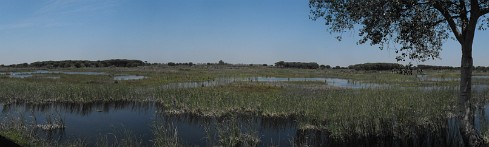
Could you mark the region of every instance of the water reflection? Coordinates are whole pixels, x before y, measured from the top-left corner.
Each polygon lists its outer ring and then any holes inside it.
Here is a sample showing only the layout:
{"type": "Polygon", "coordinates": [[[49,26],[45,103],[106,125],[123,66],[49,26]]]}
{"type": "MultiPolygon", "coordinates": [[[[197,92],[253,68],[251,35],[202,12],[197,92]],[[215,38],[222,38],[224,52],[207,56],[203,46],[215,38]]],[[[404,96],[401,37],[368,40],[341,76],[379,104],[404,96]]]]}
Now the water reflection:
{"type": "Polygon", "coordinates": [[[211,87],[224,85],[229,84],[235,82],[241,81],[245,81],[246,78],[217,78],[212,80],[200,82],[189,82],[173,83],[162,85],[161,88],[168,89],[175,89],[188,88],[207,87],[211,87]]]}
{"type": "Polygon", "coordinates": [[[347,88],[359,89],[364,88],[377,88],[386,87],[389,85],[385,84],[369,83],[365,83],[353,80],[337,78],[290,78],[268,77],[261,77],[239,78],[234,77],[232,78],[219,78],[207,81],[199,82],[192,82],[172,83],[160,86],[163,88],[170,89],[188,88],[207,87],[220,86],[236,82],[306,82],[310,81],[317,82],[323,82],[329,86],[347,88]]]}
{"type": "Polygon", "coordinates": [[[80,72],[62,71],[55,71],[39,70],[35,70],[37,71],[27,72],[14,72],[4,73],[7,75],[12,78],[28,78],[33,77],[34,74],[61,74],[78,75],[106,75],[106,73],[102,72],[80,72]]]}
{"type": "Polygon", "coordinates": [[[264,82],[285,82],[308,81],[325,82],[327,85],[336,87],[349,88],[357,89],[362,88],[376,88],[388,86],[384,84],[369,83],[365,83],[353,80],[337,78],[287,78],[267,77],[257,77],[253,79],[255,80],[253,81],[264,82]]]}
{"type": "MultiPolygon", "coordinates": [[[[64,74],[79,75],[106,75],[106,73],[102,72],[58,72],[56,73],[64,74]]],[[[52,72],[55,73],[57,72],[52,72]]]]}
{"type": "Polygon", "coordinates": [[[117,76],[114,76],[113,79],[116,80],[140,80],[146,78],[145,76],[131,75],[121,75],[117,76]]]}
{"type": "Polygon", "coordinates": [[[34,75],[28,74],[16,74],[14,73],[8,76],[11,78],[29,78],[33,76],[34,75]]]}
{"type": "MultiPolygon", "coordinates": [[[[371,146],[449,146],[461,143],[457,120],[450,117],[436,126],[444,128],[432,130],[434,126],[421,126],[413,127],[415,134],[408,136],[396,136],[389,128],[385,128],[384,134],[371,135],[359,134],[342,139],[334,138],[327,130],[315,129],[299,129],[296,119],[288,118],[276,118],[260,117],[255,115],[233,114],[220,117],[202,117],[198,115],[185,114],[173,115],[164,112],[164,107],[158,103],[146,102],[119,101],[115,102],[68,103],[33,104],[17,103],[6,105],[0,105],[2,112],[2,121],[6,121],[7,116],[29,116],[24,118],[41,125],[51,118],[58,117],[64,120],[66,128],[62,130],[56,130],[39,136],[62,142],[71,138],[85,138],[91,147],[97,140],[97,135],[114,133],[123,129],[131,131],[136,136],[141,136],[144,146],[153,146],[154,132],[155,125],[165,126],[172,124],[170,129],[176,130],[180,141],[185,145],[194,146],[203,146],[214,145],[225,134],[230,131],[253,138],[260,139],[259,146],[285,146],[298,145],[321,146],[371,146]]],[[[481,126],[486,126],[481,120],[488,119],[489,105],[486,105],[478,114],[476,127],[480,130],[481,126]]]]}
{"type": "Polygon", "coordinates": [[[118,102],[104,102],[82,103],[63,103],[35,104],[17,103],[6,105],[0,105],[2,112],[2,121],[4,122],[11,117],[19,117],[24,116],[27,122],[44,125],[48,123],[53,117],[61,119],[64,121],[66,128],[61,130],[47,131],[38,130],[39,136],[52,141],[64,141],[75,138],[85,139],[90,143],[89,146],[94,146],[97,139],[97,135],[113,133],[126,129],[141,137],[142,140],[145,140],[145,145],[151,145],[150,141],[153,137],[151,132],[152,118],[153,118],[156,105],[155,103],[137,102],[120,101],[118,102]]]}

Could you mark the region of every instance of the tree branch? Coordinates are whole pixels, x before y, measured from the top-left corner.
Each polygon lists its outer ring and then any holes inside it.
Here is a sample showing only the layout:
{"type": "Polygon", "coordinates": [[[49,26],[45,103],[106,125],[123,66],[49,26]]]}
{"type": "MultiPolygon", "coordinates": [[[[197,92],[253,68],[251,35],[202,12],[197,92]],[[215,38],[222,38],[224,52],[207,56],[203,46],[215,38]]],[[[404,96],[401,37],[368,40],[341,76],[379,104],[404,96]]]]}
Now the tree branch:
{"type": "Polygon", "coordinates": [[[489,7],[487,8],[481,9],[480,12],[481,17],[482,16],[489,13],[489,7]]]}
{"type": "Polygon", "coordinates": [[[456,24],[452,17],[448,11],[442,4],[435,0],[433,3],[434,8],[438,10],[444,17],[448,23],[450,28],[451,28],[453,33],[457,40],[461,43],[464,41],[462,37],[462,35],[458,29],[456,24]]]}
{"type": "Polygon", "coordinates": [[[462,23],[462,34],[464,31],[464,29],[467,23],[469,22],[466,5],[465,2],[465,0],[459,0],[459,13],[461,17],[462,23]]]}
{"type": "MultiPolygon", "coordinates": [[[[446,21],[446,19],[440,19],[442,20],[433,21],[435,22],[431,23],[430,27],[431,25],[431,27],[436,26],[441,23],[446,21]]],[[[451,18],[453,19],[460,18],[460,16],[452,16],[451,18]]]]}

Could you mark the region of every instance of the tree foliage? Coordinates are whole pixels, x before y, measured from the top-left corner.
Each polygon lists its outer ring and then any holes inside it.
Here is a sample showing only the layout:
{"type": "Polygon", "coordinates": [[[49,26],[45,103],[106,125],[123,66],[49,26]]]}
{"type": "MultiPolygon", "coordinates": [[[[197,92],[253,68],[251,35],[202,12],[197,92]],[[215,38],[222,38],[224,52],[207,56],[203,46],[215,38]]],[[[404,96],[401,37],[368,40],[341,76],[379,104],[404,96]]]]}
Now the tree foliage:
{"type": "MultiPolygon", "coordinates": [[[[489,4],[488,0],[462,0],[458,1],[450,0],[310,0],[309,3],[311,10],[311,19],[316,20],[323,17],[330,31],[340,33],[360,27],[358,31],[360,37],[359,44],[370,43],[370,45],[380,45],[381,50],[386,47],[394,49],[396,53],[400,54],[396,59],[404,61],[406,57],[410,59],[417,59],[423,61],[438,58],[441,50],[443,40],[450,38],[450,32],[452,32],[455,39],[459,41],[463,41],[463,34],[468,32],[469,28],[469,21],[476,21],[470,25],[475,25],[479,17],[482,17],[479,29],[485,29],[488,25],[488,19],[484,14],[489,13],[489,4]],[[399,45],[399,47],[393,47],[399,45]]],[[[341,35],[337,38],[341,39],[341,35]]]]}
{"type": "Polygon", "coordinates": [[[448,66],[443,66],[427,65],[423,65],[421,64],[416,67],[419,69],[424,69],[439,70],[446,70],[459,69],[458,67],[448,66]]]}
{"type": "Polygon", "coordinates": [[[184,63],[180,63],[168,62],[167,65],[170,66],[192,66],[195,64],[192,62],[184,63]]]}
{"type": "Polygon", "coordinates": [[[276,67],[287,68],[293,68],[310,69],[317,69],[319,68],[319,64],[318,64],[314,62],[304,63],[306,62],[290,62],[278,61],[280,62],[276,62],[275,65],[276,67]]]}
{"type": "Polygon", "coordinates": [[[75,60],[53,61],[42,61],[34,62],[30,64],[24,63],[23,64],[11,65],[11,67],[36,67],[57,68],[73,68],[94,67],[134,67],[146,65],[143,61],[139,60],[116,59],[111,59],[111,60],[94,61],[82,60],[75,60]]]}
{"type": "Polygon", "coordinates": [[[392,46],[399,55],[396,60],[405,60],[406,57],[410,59],[424,60],[439,58],[439,53],[442,48],[442,43],[451,36],[460,43],[462,54],[460,72],[460,91],[457,106],[457,113],[460,123],[459,129],[467,146],[478,146],[481,139],[480,135],[474,126],[474,106],[470,101],[471,97],[472,73],[473,68],[472,47],[476,29],[484,30],[489,26],[489,21],[486,15],[489,13],[489,0],[310,0],[311,17],[314,21],[323,17],[331,32],[342,32],[354,29],[360,26],[359,33],[360,39],[357,43],[362,44],[369,42],[372,45],[380,45],[381,49],[392,46]]]}
{"type": "Polygon", "coordinates": [[[362,70],[385,70],[400,69],[404,67],[403,65],[396,63],[366,63],[362,64],[357,64],[348,66],[349,69],[362,70]]]}

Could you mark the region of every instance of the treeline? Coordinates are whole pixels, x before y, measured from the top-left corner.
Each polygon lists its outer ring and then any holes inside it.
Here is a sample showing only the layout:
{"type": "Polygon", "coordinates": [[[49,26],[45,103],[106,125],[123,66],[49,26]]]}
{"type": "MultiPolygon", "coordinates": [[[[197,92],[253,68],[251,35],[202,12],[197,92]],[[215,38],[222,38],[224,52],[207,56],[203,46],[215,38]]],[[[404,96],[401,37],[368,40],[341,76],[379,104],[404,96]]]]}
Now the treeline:
{"type": "Polygon", "coordinates": [[[320,65],[315,62],[307,62],[309,63],[303,62],[290,62],[278,61],[280,62],[276,62],[275,65],[276,67],[285,68],[293,68],[310,69],[318,69],[320,65]]]}
{"type": "Polygon", "coordinates": [[[404,68],[404,66],[400,64],[396,63],[365,63],[363,64],[357,64],[348,66],[349,69],[362,70],[386,70],[399,69],[404,68]]]}
{"type": "Polygon", "coordinates": [[[459,69],[459,67],[447,66],[442,66],[426,65],[418,65],[417,68],[425,70],[425,69],[438,70],[446,70],[459,69]]]}
{"type": "MultiPolygon", "coordinates": [[[[425,65],[420,65],[416,66],[420,69],[424,69],[439,70],[456,70],[460,69],[460,67],[446,66],[441,66],[425,65]]],[[[475,70],[484,71],[488,71],[489,69],[489,67],[481,66],[473,66],[474,71],[475,70]]]]}
{"type": "Polygon", "coordinates": [[[167,65],[170,66],[178,66],[182,65],[187,66],[191,66],[195,65],[191,62],[185,63],[180,63],[168,62],[167,65]]]}
{"type": "Polygon", "coordinates": [[[476,70],[484,71],[485,72],[489,70],[489,66],[487,67],[482,66],[479,66],[475,67],[475,71],[476,70]]]}
{"type": "MultiPolygon", "coordinates": [[[[421,64],[416,66],[412,66],[412,64],[404,65],[399,64],[395,63],[365,63],[363,64],[357,64],[348,66],[349,69],[362,70],[383,70],[402,69],[413,69],[432,70],[456,70],[460,69],[460,67],[446,66],[426,65],[421,64]]],[[[475,70],[484,71],[488,71],[489,67],[479,66],[475,67],[472,68],[475,70]]]]}
{"type": "Polygon", "coordinates": [[[26,63],[9,65],[8,67],[19,67],[23,68],[28,67],[35,67],[56,68],[73,68],[94,67],[133,67],[142,66],[146,63],[140,60],[117,59],[112,59],[110,60],[95,61],[83,60],[74,60],[52,61],[41,61],[30,63],[31,64],[26,63]]]}
{"type": "Polygon", "coordinates": [[[201,63],[195,64],[192,62],[185,63],[187,62],[182,63],[168,62],[167,65],[170,66],[187,66],[202,65],[233,65],[228,63],[227,63],[222,60],[220,60],[216,63],[201,63]]]}

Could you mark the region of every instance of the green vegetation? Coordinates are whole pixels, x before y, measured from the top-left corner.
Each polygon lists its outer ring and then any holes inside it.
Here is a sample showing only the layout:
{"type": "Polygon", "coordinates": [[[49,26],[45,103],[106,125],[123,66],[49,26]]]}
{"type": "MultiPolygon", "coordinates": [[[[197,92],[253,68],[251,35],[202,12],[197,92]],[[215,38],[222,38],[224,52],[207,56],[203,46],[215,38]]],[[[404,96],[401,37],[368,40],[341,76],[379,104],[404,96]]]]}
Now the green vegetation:
{"type": "Polygon", "coordinates": [[[290,62],[278,61],[280,62],[276,62],[275,65],[276,67],[285,68],[292,68],[309,69],[318,69],[320,67],[317,63],[313,62],[306,63],[302,62],[290,62]]]}
{"type": "MultiPolygon", "coordinates": [[[[484,21],[489,13],[489,6],[487,1],[458,1],[454,0],[434,1],[416,1],[412,0],[398,1],[390,1],[386,0],[376,1],[339,1],[309,0],[311,19],[316,20],[320,19],[324,20],[329,31],[342,34],[347,31],[355,30],[359,30],[358,36],[362,38],[356,44],[363,44],[378,45],[381,50],[385,48],[392,48],[400,55],[395,58],[399,61],[405,61],[406,58],[422,61],[439,58],[444,41],[450,38],[459,43],[461,50],[461,54],[459,95],[457,109],[457,115],[460,122],[459,127],[465,146],[479,146],[483,139],[480,135],[475,127],[474,117],[475,109],[471,102],[472,96],[472,76],[474,67],[472,54],[475,35],[477,30],[486,30],[489,25],[489,21],[484,21]]],[[[341,41],[341,35],[336,38],[341,41]]]]}
{"type": "Polygon", "coordinates": [[[366,63],[362,64],[357,64],[348,66],[349,69],[362,70],[385,70],[400,69],[404,67],[403,65],[396,63],[366,63]]]}
{"type": "Polygon", "coordinates": [[[145,62],[138,60],[116,59],[112,59],[110,60],[96,61],[80,60],[76,60],[54,61],[42,61],[30,63],[30,64],[26,63],[10,65],[9,67],[25,68],[29,67],[46,68],[75,68],[96,67],[134,67],[141,66],[145,65],[145,62]]]}
{"type": "MultiPolygon", "coordinates": [[[[344,140],[354,136],[366,137],[371,136],[395,136],[401,138],[419,133],[420,129],[433,132],[442,131],[447,128],[447,119],[455,116],[455,109],[458,90],[451,88],[442,88],[426,89],[422,87],[457,87],[458,81],[428,81],[421,80],[414,75],[401,75],[389,72],[377,71],[298,69],[257,66],[234,67],[229,65],[219,66],[196,65],[191,67],[173,66],[175,67],[147,66],[135,68],[85,68],[77,71],[93,71],[107,73],[103,75],[84,75],[56,74],[60,79],[35,78],[49,75],[37,74],[31,78],[20,79],[16,78],[10,78],[6,75],[0,75],[0,102],[5,103],[82,103],[122,101],[155,102],[161,104],[164,115],[189,115],[207,118],[226,118],[238,116],[252,116],[290,120],[298,123],[301,130],[320,130],[330,132],[331,136],[339,140],[344,140]],[[352,82],[387,84],[387,87],[374,87],[361,89],[345,88],[332,86],[320,81],[262,82],[250,81],[239,81],[221,84],[217,86],[199,86],[190,88],[164,87],[173,83],[182,83],[208,81],[213,81],[219,78],[236,78],[257,77],[323,77],[348,79],[352,82]],[[113,81],[113,75],[133,75],[143,75],[149,77],[143,80],[113,81]]],[[[235,145],[239,144],[256,145],[260,140],[251,132],[244,133],[236,130],[235,119],[224,121],[230,125],[222,128],[219,133],[224,136],[213,142],[219,145],[235,145]]],[[[155,145],[168,145],[175,146],[186,145],[175,136],[179,132],[171,126],[160,125],[154,127],[155,135],[155,145]]],[[[0,131],[0,135],[10,138],[20,144],[28,144],[25,131],[3,127],[0,131]]],[[[429,70],[425,73],[431,77],[457,77],[459,73],[452,71],[443,71],[429,70]]],[[[481,107],[487,102],[489,94],[486,90],[482,92],[475,93],[473,104],[481,107]]],[[[135,139],[131,133],[126,133],[126,138],[134,138],[121,140],[118,145],[139,144],[140,140],[135,139]]],[[[111,145],[108,141],[111,136],[101,136],[103,140],[99,140],[98,145],[105,146],[111,145]]],[[[488,84],[489,80],[481,79],[477,84],[488,84]]],[[[484,72],[478,72],[477,75],[489,75],[484,72]]]]}

